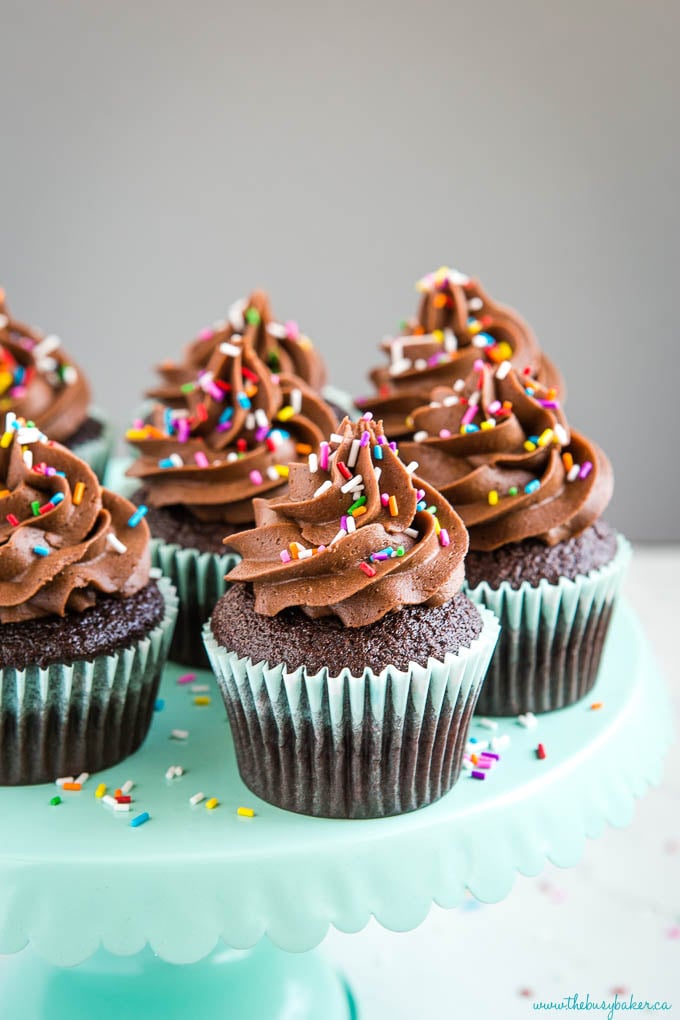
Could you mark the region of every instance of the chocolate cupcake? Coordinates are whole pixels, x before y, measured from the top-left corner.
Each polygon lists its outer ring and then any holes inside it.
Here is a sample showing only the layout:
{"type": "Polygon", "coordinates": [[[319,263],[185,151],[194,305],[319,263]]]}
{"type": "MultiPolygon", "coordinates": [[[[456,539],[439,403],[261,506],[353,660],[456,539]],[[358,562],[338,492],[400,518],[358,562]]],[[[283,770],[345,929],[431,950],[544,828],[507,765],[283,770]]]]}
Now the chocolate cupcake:
{"type": "Polygon", "coordinates": [[[224,576],[238,560],[235,551],[224,552],[223,537],[254,524],[253,497],[280,495],[286,488],[289,462],[306,458],[336,424],[335,415],[310,384],[285,372],[273,374],[255,352],[250,336],[233,333],[215,346],[205,366],[190,381],[175,379],[155,394],[164,401],[155,405],[146,420],[137,422],[126,436],[138,455],[127,473],[142,484],[134,497],[147,514],[151,530],[153,563],[174,581],[180,594],[180,614],[170,657],[186,664],[207,665],[200,630],[226,586],[224,576]]]}
{"type": "Polygon", "coordinates": [[[487,609],[475,607],[460,591],[467,536],[461,520],[446,501],[400,461],[395,444],[386,442],[381,423],[345,421],[307,465],[291,464],[287,496],[255,502],[257,527],[228,539],[243,558],[228,576],[233,586],[218,603],[203,637],[227,706],[241,777],[254,793],[279,807],[316,816],[354,818],[387,816],[420,808],[446,794],[459,776],[471,716],[498,633],[497,619],[487,609]]]}
{"type": "Polygon", "coordinates": [[[554,393],[528,374],[519,374],[507,361],[494,368],[480,359],[465,380],[433,390],[429,404],[411,411],[416,441],[401,443],[403,457],[417,459],[419,474],[442,492],[456,507],[470,533],[470,551],[466,563],[468,596],[475,602],[491,608],[502,622],[501,637],[477,708],[483,714],[506,715],[553,710],[577,702],[594,686],[613,605],[631,555],[628,542],[600,519],[613,493],[613,476],[609,460],[597,445],[569,427],[554,393]]]}
{"type": "Polygon", "coordinates": [[[113,440],[111,428],[103,415],[90,406],[91,395],[88,382],[80,369],[64,350],[59,336],[43,334],[40,330],[13,319],[7,307],[4,291],[0,287],[0,414],[12,413],[34,423],[54,440],[70,448],[93,468],[99,479],[103,479],[113,440]]]}
{"type": "Polygon", "coordinates": [[[412,411],[429,402],[431,392],[437,387],[448,386],[466,376],[480,357],[492,365],[508,360],[521,372],[529,367],[546,386],[564,391],[560,374],[540,348],[532,329],[517,312],[492,300],[477,281],[453,269],[442,267],[419,280],[417,287],[422,296],[417,317],[401,323],[401,335],[384,339],[381,346],[389,358],[389,364],[372,370],[368,375],[376,388],[376,394],[356,399],[356,405],[363,411],[370,410],[374,416],[383,419],[386,431],[397,440],[414,435],[412,411]]]}
{"type": "Polygon", "coordinates": [[[46,440],[39,430],[9,416],[0,443],[0,785],[19,785],[52,781],[61,776],[97,771],[120,761],[139,747],[147,733],[176,614],[175,589],[164,579],[150,579],[149,530],[132,503],[101,487],[90,467],[61,445],[46,440]]]}

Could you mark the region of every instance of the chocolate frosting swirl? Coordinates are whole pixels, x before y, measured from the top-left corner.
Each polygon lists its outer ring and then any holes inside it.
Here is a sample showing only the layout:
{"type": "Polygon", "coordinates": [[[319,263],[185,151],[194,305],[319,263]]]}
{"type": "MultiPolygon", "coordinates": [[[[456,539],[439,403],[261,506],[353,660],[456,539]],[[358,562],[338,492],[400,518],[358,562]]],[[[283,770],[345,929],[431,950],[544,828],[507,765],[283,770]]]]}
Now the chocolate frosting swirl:
{"type": "Polygon", "coordinates": [[[335,614],[348,627],[366,626],[407,605],[440,605],[452,598],[462,585],[468,540],[462,521],[446,501],[402,463],[394,445],[386,442],[382,425],[365,419],[353,424],[346,417],[329,444],[322,446],[317,463],[290,465],[289,495],[275,500],[255,500],[256,528],[225,539],[244,559],[226,576],[230,582],[251,582],[254,591],[256,612],[272,617],[286,607],[296,606],[312,618],[335,614]]]}
{"type": "Polygon", "coordinates": [[[613,473],[608,459],[596,444],[568,427],[555,393],[527,374],[521,375],[506,362],[495,368],[480,360],[465,380],[461,380],[452,388],[435,388],[430,403],[412,411],[416,441],[401,443],[402,456],[419,460],[419,474],[442,492],[460,514],[469,532],[471,550],[491,550],[532,536],[551,546],[579,534],[597,520],[609,502],[613,491],[613,473]]]}
{"type": "Polygon", "coordinates": [[[198,373],[206,368],[214,353],[222,343],[228,342],[234,337],[245,336],[256,354],[271,372],[297,376],[319,392],[326,381],[326,369],[323,361],[309,338],[301,333],[295,321],[281,323],[273,318],[268,295],[263,290],[255,290],[248,299],[236,301],[229,310],[227,319],[215,322],[212,326],[201,331],[198,337],[185,348],[183,362],[166,361],[157,367],[164,384],[149,391],[148,395],[167,403],[177,398],[182,385],[193,381],[198,373]]]}
{"type": "Polygon", "coordinates": [[[18,416],[34,422],[54,439],[61,442],[68,440],[86,420],[90,401],[90,390],[84,375],[63,349],[59,338],[54,335],[45,335],[39,330],[12,318],[7,307],[4,291],[0,287],[0,413],[12,412],[18,416]]]}
{"type": "Polygon", "coordinates": [[[156,405],[147,421],[127,432],[127,438],[141,454],[126,473],[143,481],[148,502],[155,507],[184,505],[199,520],[247,526],[253,521],[252,497],[280,494],[285,488],[289,462],[307,456],[336,425],[335,415],[313,388],[297,377],[285,373],[273,375],[254,351],[249,334],[235,335],[215,346],[206,367],[186,383],[164,390],[165,404],[156,405]]]}
{"type": "Polygon", "coordinates": [[[122,497],[102,488],[90,467],[60,444],[47,441],[37,430],[12,421],[0,442],[0,625],[85,610],[95,604],[97,592],[130,596],[148,584],[150,567],[149,530],[143,519],[135,527],[128,524],[137,509],[122,497]]]}
{"type": "Polygon", "coordinates": [[[402,336],[386,338],[380,345],[390,358],[390,365],[372,369],[369,375],[378,392],[374,395],[357,399],[357,406],[383,419],[387,432],[397,439],[412,435],[411,411],[428,402],[434,387],[453,384],[457,379],[465,377],[480,357],[494,365],[508,359],[520,372],[529,367],[545,385],[553,387],[563,393],[564,387],[558,371],[541,351],[532,329],[517,312],[492,300],[477,281],[457,271],[444,267],[418,281],[417,287],[422,294],[418,316],[404,323],[402,336]]]}

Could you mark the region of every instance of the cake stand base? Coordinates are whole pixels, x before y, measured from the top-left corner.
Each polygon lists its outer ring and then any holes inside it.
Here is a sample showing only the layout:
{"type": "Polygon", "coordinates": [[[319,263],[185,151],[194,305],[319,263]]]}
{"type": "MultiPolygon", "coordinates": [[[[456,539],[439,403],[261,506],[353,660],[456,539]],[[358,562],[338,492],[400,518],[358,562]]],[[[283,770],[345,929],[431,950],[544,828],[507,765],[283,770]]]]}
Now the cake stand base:
{"type": "Polygon", "coordinates": [[[243,951],[221,948],[195,964],[175,965],[163,961],[148,948],[135,956],[117,957],[101,949],[82,965],[71,968],[56,967],[43,960],[29,948],[11,957],[0,957],[0,1019],[7,1020],[116,1020],[146,1020],[157,1015],[161,1003],[163,1020],[319,1020],[357,1020],[357,1012],[350,990],[333,968],[316,952],[293,954],[277,949],[265,938],[254,949],[243,951]]]}

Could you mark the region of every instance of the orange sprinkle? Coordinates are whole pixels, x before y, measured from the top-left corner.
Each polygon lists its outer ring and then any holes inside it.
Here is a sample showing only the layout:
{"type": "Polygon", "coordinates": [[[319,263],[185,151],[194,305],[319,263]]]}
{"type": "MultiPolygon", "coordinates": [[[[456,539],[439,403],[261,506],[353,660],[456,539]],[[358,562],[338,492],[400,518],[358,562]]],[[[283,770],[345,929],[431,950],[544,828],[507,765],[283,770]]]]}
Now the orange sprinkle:
{"type": "Polygon", "coordinates": [[[569,452],[564,452],[562,455],[562,460],[564,467],[567,472],[570,471],[574,463],[572,454],[569,452]]]}
{"type": "Polygon", "coordinates": [[[78,481],[75,486],[72,499],[73,504],[77,506],[81,504],[82,500],[85,490],[85,486],[83,482],[78,481]]]}
{"type": "Polygon", "coordinates": [[[595,702],[590,705],[591,710],[598,710],[602,708],[604,703],[602,702],[595,702]]]}
{"type": "Polygon", "coordinates": [[[308,444],[298,443],[300,444],[296,444],[296,452],[302,455],[309,455],[312,451],[312,446],[308,444]]]}
{"type": "Polygon", "coordinates": [[[258,391],[258,387],[253,384],[249,384],[245,389],[246,395],[250,398],[256,395],[258,391]]]}
{"type": "Polygon", "coordinates": [[[435,308],[439,309],[444,308],[447,304],[447,296],[443,293],[437,293],[434,298],[433,303],[435,308]]]}
{"type": "Polygon", "coordinates": [[[82,784],[77,782],[70,783],[62,783],[62,789],[68,791],[80,791],[82,788],[82,784]]]}
{"type": "Polygon", "coordinates": [[[119,788],[114,791],[114,798],[124,795],[122,793],[122,790],[119,788]]]}
{"type": "Polygon", "coordinates": [[[389,512],[392,517],[397,517],[399,512],[396,497],[392,494],[389,499],[388,508],[389,506],[389,512]]]}
{"type": "Polygon", "coordinates": [[[367,512],[367,506],[361,506],[352,511],[352,516],[355,518],[361,516],[367,512]]]}
{"type": "Polygon", "coordinates": [[[470,758],[473,764],[477,764],[479,761],[479,755],[475,754],[471,754],[470,758]]]}
{"type": "Polygon", "coordinates": [[[299,548],[297,543],[294,542],[289,544],[289,548],[291,555],[294,559],[299,559],[299,548]]]}
{"type": "Polygon", "coordinates": [[[425,332],[424,326],[418,325],[413,329],[413,335],[423,335],[425,332]]]}

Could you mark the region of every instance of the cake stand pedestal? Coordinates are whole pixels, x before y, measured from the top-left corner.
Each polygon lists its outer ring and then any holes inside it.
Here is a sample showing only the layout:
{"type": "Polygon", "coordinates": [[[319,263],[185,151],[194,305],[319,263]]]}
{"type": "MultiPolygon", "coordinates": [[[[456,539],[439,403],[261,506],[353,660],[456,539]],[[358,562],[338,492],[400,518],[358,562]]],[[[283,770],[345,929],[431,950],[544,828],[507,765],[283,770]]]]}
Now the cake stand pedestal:
{"type": "Polygon", "coordinates": [[[51,807],[54,786],[0,788],[0,954],[0,1020],[81,1020],[162,1016],[166,1020],[319,1018],[344,1020],[358,1016],[346,984],[313,949],[332,925],[345,932],[359,932],[372,915],[391,930],[409,930],[422,923],[433,901],[446,908],[459,905],[467,889],[482,902],[497,902],[510,892],[516,873],[537,876],[547,859],[564,868],[579,861],[586,839],[598,836],[607,823],[621,827],[631,820],[635,798],[660,777],[663,753],[670,740],[670,713],[665,690],[646,640],[634,613],[623,603],[616,611],[596,688],[584,703],[540,717],[537,730],[524,730],[514,719],[500,720],[494,734],[473,722],[472,737],[511,736],[511,744],[483,783],[464,775],[451,793],[432,806],[398,818],[364,821],[315,819],[284,812],[253,797],[239,778],[223,705],[212,676],[198,671],[195,683],[211,686],[207,693],[176,682],[183,669],[167,667],[160,696],[164,700],[143,749],[117,767],[92,777],[81,792],[62,793],[63,804],[51,807]],[[130,827],[130,815],[115,813],[93,795],[100,781],[112,790],[132,778],[133,814],[148,810],[152,820],[138,828],[130,827]],[[219,807],[191,806],[188,799],[197,791],[219,799],[219,807]],[[165,779],[169,765],[183,766],[181,778],[165,779]],[[254,818],[236,815],[239,805],[255,809],[254,818]],[[535,751],[539,739],[548,756],[538,761],[535,751]],[[171,736],[176,729],[189,731],[185,740],[171,736]],[[193,701],[210,696],[208,707],[193,701]]]}

